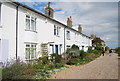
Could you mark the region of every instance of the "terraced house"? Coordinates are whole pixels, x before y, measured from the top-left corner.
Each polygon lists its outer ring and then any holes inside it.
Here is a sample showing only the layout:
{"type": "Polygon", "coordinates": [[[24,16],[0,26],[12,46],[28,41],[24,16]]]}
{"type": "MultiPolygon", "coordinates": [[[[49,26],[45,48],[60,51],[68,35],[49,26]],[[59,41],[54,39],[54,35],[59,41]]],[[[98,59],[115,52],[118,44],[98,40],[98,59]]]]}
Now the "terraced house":
{"type": "Polygon", "coordinates": [[[85,51],[87,51],[89,46],[92,46],[92,39],[88,36],[84,35],[82,32],[82,28],[80,24],[78,26],[78,30],[73,29],[72,26],[72,17],[70,16],[67,20],[67,25],[64,24],[54,19],[54,10],[50,7],[49,2],[46,6],[45,10],[45,14],[43,14],[29,7],[18,2],[1,2],[0,5],[0,61],[3,62],[8,61],[12,59],[17,59],[19,56],[22,61],[31,60],[33,60],[41,56],[42,56],[41,51],[41,49],[43,49],[47,51],[48,55],[52,54],[53,53],[63,54],[66,50],[66,49],[71,47],[74,44],[78,45],[79,47],[85,51]]]}

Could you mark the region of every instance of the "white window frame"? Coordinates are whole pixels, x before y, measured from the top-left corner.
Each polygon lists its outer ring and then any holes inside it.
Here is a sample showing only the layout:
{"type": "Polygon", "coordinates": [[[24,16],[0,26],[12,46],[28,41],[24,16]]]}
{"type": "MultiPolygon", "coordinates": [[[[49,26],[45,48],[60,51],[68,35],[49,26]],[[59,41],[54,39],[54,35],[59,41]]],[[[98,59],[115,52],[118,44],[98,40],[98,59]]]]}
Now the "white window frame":
{"type": "Polygon", "coordinates": [[[26,60],[32,60],[36,59],[36,45],[38,44],[33,43],[35,44],[31,43],[26,43],[25,46],[25,56],[26,60]]]}
{"type": "Polygon", "coordinates": [[[60,37],[60,30],[62,28],[55,25],[54,26],[54,35],[60,37]]]}
{"type": "Polygon", "coordinates": [[[67,40],[70,40],[70,31],[67,30],[66,33],[67,40]]]}
{"type": "Polygon", "coordinates": [[[25,27],[25,30],[29,30],[29,31],[36,31],[36,20],[38,19],[34,17],[28,15],[26,15],[26,27],[25,27]],[[27,27],[27,20],[29,20],[29,27],[27,27]],[[33,23],[35,24],[32,26],[33,23]],[[30,17],[28,18],[28,17],[30,17]],[[32,23],[32,22],[34,22],[32,23]]]}

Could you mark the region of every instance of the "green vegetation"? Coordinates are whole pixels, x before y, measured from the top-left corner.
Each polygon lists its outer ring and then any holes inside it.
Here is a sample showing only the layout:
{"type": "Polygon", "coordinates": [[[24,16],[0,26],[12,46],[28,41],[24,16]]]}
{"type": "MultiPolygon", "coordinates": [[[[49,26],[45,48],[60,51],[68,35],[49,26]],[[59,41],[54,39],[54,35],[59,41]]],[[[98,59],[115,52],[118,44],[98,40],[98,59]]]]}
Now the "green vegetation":
{"type": "Polygon", "coordinates": [[[41,46],[41,51],[39,52],[43,55],[41,56],[48,56],[48,52],[47,45],[46,43],[41,43],[40,48],[41,46]]]}
{"type": "Polygon", "coordinates": [[[2,68],[0,68],[0,81],[2,78],[2,68]]]}
{"type": "Polygon", "coordinates": [[[80,54],[79,47],[77,45],[73,44],[71,48],[69,48],[66,50],[67,56],[67,58],[74,58],[78,56],[80,56],[80,54]]]}
{"type": "Polygon", "coordinates": [[[2,73],[3,73],[2,76],[3,74],[2,78],[5,79],[9,80],[18,79],[45,79],[49,77],[50,77],[51,74],[55,72],[54,69],[60,69],[65,66],[64,65],[64,64],[60,55],[56,54],[52,54],[50,58],[47,56],[41,57],[33,62],[26,63],[28,64],[18,61],[9,66],[5,68],[3,68],[2,73]]]}
{"type": "Polygon", "coordinates": [[[105,48],[105,51],[109,51],[110,49],[107,45],[105,48]]]}
{"type": "MultiPolygon", "coordinates": [[[[100,53],[102,49],[98,47],[93,50],[92,51],[92,47],[89,47],[88,51],[86,52],[82,51],[84,50],[79,50],[79,52],[75,51],[74,50],[74,54],[77,56],[75,57],[69,57],[72,55],[71,54],[70,50],[71,51],[73,48],[72,47],[68,49],[67,52],[70,56],[67,57],[69,58],[67,58],[68,60],[66,64],[71,65],[78,65],[85,64],[93,60],[101,55],[100,53]],[[78,54],[77,55],[77,53],[78,53],[78,54]],[[68,52],[68,51],[69,51],[69,52],[68,52]]],[[[75,50],[78,50],[78,48],[74,48],[76,49],[75,50]]],[[[75,45],[73,46],[75,47],[75,45]]],[[[77,46],[76,45],[76,47],[77,47],[77,46]]]]}
{"type": "Polygon", "coordinates": [[[96,37],[92,40],[92,45],[94,46],[98,46],[102,47],[106,45],[105,44],[104,40],[100,39],[102,38],[96,37]]]}
{"type": "Polygon", "coordinates": [[[86,52],[82,51],[84,50],[79,50],[79,47],[78,46],[74,44],[71,48],[67,49],[66,54],[67,56],[66,57],[67,61],[64,61],[61,55],[57,54],[51,54],[51,56],[48,56],[48,52],[46,48],[46,45],[47,44],[41,44],[42,48],[43,48],[45,48],[45,50],[43,49],[42,50],[42,57],[40,57],[37,59],[33,61],[29,61],[28,63],[20,62],[20,58],[12,64],[10,66],[6,66],[6,67],[2,69],[2,78],[5,79],[9,80],[18,79],[44,79],[48,78],[54,73],[66,68],[64,65],[65,63],[63,62],[66,62],[66,64],[71,65],[78,65],[85,64],[91,61],[100,56],[100,51],[103,50],[99,47],[96,47],[93,51],[92,47],[89,47],[88,51],[86,52]]]}
{"type": "Polygon", "coordinates": [[[115,50],[115,51],[118,55],[119,57],[120,55],[120,47],[117,47],[115,50]]]}

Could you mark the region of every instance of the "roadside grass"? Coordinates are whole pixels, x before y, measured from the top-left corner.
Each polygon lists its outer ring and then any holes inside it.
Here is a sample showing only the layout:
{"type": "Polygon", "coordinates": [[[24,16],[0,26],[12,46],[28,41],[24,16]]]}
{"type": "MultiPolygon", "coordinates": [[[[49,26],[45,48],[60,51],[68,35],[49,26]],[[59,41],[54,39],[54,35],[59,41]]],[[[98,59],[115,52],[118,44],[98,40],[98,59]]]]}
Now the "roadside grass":
{"type": "Polygon", "coordinates": [[[0,68],[0,80],[2,80],[2,68],[0,68]]]}

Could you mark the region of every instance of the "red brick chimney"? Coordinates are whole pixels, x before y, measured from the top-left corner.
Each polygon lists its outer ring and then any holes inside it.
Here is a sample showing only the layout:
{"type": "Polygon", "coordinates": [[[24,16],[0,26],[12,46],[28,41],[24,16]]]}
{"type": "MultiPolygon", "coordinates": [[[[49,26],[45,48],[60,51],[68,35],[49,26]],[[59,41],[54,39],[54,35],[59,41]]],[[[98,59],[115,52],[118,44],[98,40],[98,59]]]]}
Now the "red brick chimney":
{"type": "Polygon", "coordinates": [[[72,27],[72,17],[70,16],[71,17],[67,19],[67,25],[68,27],[72,27]]]}

